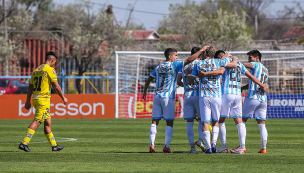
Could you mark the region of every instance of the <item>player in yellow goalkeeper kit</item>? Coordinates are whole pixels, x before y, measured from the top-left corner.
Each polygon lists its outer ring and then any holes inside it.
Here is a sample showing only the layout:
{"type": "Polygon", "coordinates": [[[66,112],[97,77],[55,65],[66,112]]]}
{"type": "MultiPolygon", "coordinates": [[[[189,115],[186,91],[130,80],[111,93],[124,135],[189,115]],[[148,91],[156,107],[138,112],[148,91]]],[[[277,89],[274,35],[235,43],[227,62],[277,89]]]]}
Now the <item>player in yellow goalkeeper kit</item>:
{"type": "Polygon", "coordinates": [[[28,143],[29,143],[39,125],[44,121],[44,132],[46,137],[50,143],[52,147],[52,151],[59,151],[63,149],[63,146],[58,146],[52,133],[51,128],[51,118],[49,110],[50,108],[50,92],[52,84],[57,93],[62,99],[65,105],[68,100],[64,96],[60,87],[57,81],[57,76],[54,67],[57,60],[57,55],[51,51],[46,53],[46,59],[45,63],[39,66],[32,74],[28,91],[27,98],[25,105],[25,107],[28,111],[31,107],[31,103],[30,100],[33,93],[33,100],[32,98],[33,105],[36,109],[34,118],[33,122],[29,126],[25,136],[18,148],[27,152],[32,152],[28,147],[28,143]]]}

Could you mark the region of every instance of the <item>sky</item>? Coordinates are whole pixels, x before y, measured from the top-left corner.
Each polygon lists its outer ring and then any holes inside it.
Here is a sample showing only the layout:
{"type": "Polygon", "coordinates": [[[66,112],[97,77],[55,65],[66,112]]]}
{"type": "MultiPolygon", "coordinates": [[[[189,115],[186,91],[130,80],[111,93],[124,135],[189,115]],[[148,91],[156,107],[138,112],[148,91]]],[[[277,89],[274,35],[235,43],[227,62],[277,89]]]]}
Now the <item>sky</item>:
{"type": "MultiPolygon", "coordinates": [[[[145,13],[133,11],[131,20],[140,25],[142,23],[147,30],[157,30],[159,21],[163,20],[163,14],[169,14],[169,10],[170,4],[175,3],[182,3],[186,0],[137,0],[134,10],[143,11],[147,12],[158,13],[158,14],[145,13]]],[[[114,14],[118,22],[122,22],[125,25],[129,15],[130,10],[124,10],[131,6],[133,6],[136,0],[90,0],[90,2],[97,3],[94,4],[96,12],[102,6],[96,4],[110,4],[113,5],[114,14]]],[[[294,0],[275,0],[275,3],[271,4],[268,8],[265,9],[265,13],[270,13],[275,16],[275,12],[279,10],[283,10],[285,5],[292,6],[294,0]]],[[[62,4],[66,5],[70,3],[77,3],[82,2],[79,0],[53,0],[54,3],[58,4],[62,4]]],[[[304,6],[304,0],[297,0],[298,2],[300,1],[302,6],[304,6]]],[[[206,0],[195,0],[197,2],[204,1],[206,0]]]]}

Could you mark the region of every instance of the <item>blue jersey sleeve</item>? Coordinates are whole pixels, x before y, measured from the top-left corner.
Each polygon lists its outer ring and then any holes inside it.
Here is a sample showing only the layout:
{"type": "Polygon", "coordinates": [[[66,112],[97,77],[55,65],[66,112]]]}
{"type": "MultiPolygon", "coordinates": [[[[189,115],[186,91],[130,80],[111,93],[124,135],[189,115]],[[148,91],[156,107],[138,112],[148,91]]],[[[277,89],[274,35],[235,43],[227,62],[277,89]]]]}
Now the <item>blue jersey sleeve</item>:
{"type": "Polygon", "coordinates": [[[241,68],[241,73],[243,74],[247,73],[245,72],[248,71],[246,67],[241,63],[240,62],[241,68]]]}
{"type": "Polygon", "coordinates": [[[191,74],[191,76],[197,77],[198,73],[198,69],[197,64],[195,64],[191,74]]]}
{"type": "Polygon", "coordinates": [[[156,68],[159,66],[156,66],[153,71],[150,75],[151,76],[155,78],[156,78],[156,68]]]}
{"type": "Polygon", "coordinates": [[[172,63],[173,67],[176,71],[178,71],[183,68],[184,61],[180,62],[174,62],[172,63]]]}
{"type": "Polygon", "coordinates": [[[228,56],[227,58],[223,58],[220,62],[220,67],[226,67],[230,61],[229,62],[228,56]]]}
{"type": "Polygon", "coordinates": [[[182,73],[183,69],[183,68],[179,70],[178,73],[182,73]]]}

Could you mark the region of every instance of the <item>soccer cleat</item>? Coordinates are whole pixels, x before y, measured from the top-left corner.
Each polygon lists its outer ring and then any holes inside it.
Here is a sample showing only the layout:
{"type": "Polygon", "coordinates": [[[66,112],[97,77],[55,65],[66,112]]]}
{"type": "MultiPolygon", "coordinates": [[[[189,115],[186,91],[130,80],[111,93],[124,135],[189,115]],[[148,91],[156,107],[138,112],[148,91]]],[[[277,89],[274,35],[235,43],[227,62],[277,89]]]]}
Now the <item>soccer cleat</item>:
{"type": "Polygon", "coordinates": [[[212,154],[212,149],[210,148],[208,149],[206,149],[205,153],[208,154],[212,154]]]}
{"type": "Polygon", "coordinates": [[[190,153],[196,153],[196,149],[195,148],[191,148],[189,152],[190,153]]]}
{"type": "Polygon", "coordinates": [[[216,153],[217,152],[216,145],[214,144],[211,145],[212,151],[212,153],[216,153]]]}
{"type": "Polygon", "coordinates": [[[26,145],[21,142],[19,146],[20,151],[21,150],[24,150],[26,152],[34,152],[28,148],[28,145],[26,145]]]}
{"type": "Polygon", "coordinates": [[[150,153],[155,153],[155,150],[154,145],[151,145],[150,148],[150,153]]]}
{"type": "Polygon", "coordinates": [[[217,152],[220,153],[228,153],[228,149],[226,148],[224,148],[220,147],[217,152]]]}
{"type": "Polygon", "coordinates": [[[261,150],[257,153],[266,153],[266,148],[262,149],[259,149],[261,150]]]}
{"type": "Polygon", "coordinates": [[[198,140],[196,143],[197,146],[200,147],[203,152],[207,151],[206,150],[206,148],[203,141],[198,140]]]}
{"type": "MultiPolygon", "coordinates": [[[[230,150],[231,153],[234,153],[234,150],[236,150],[240,148],[240,145],[234,149],[230,150]]],[[[246,146],[244,150],[245,150],[246,153],[246,146]]]]}
{"type": "Polygon", "coordinates": [[[239,149],[234,149],[232,153],[235,154],[245,154],[245,149],[243,149],[237,148],[239,149]]]}
{"type": "Polygon", "coordinates": [[[167,149],[166,145],[163,149],[163,152],[166,153],[172,153],[172,152],[169,147],[167,149]]]}
{"type": "Polygon", "coordinates": [[[64,149],[64,147],[62,146],[57,146],[59,145],[55,146],[52,146],[52,151],[59,151],[64,149]]]}

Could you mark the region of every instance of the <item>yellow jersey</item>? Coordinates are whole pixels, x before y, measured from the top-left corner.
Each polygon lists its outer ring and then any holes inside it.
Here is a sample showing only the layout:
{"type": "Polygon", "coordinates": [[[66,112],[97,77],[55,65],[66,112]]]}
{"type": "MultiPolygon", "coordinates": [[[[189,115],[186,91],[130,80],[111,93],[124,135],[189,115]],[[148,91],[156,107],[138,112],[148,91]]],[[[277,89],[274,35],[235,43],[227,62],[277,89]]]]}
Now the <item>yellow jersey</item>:
{"type": "Polygon", "coordinates": [[[50,94],[51,87],[53,82],[57,82],[57,76],[54,68],[51,67],[47,64],[42,64],[32,73],[30,81],[30,84],[33,84],[33,99],[45,98],[49,98],[51,97],[50,94]]]}

